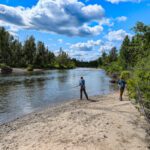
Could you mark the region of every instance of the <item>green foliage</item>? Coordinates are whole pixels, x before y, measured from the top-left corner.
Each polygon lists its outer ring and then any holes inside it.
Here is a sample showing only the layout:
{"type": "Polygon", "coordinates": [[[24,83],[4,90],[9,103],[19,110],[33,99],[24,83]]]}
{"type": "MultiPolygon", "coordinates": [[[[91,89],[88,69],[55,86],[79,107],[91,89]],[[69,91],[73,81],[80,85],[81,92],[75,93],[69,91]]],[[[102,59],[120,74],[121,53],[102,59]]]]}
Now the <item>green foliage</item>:
{"type": "Polygon", "coordinates": [[[127,79],[128,81],[131,75],[129,74],[132,74],[128,71],[122,71],[120,77],[121,78],[127,81],[127,79]]]}
{"type": "Polygon", "coordinates": [[[3,63],[1,63],[0,66],[0,68],[4,68],[8,66],[7,65],[3,63]]]}
{"type": "Polygon", "coordinates": [[[120,77],[125,79],[127,82],[127,87],[129,95],[131,98],[135,98],[137,101],[140,96],[139,95],[143,98],[145,107],[150,108],[150,26],[146,25],[142,22],[138,22],[133,29],[135,31],[135,35],[133,36],[131,40],[130,40],[128,36],[125,37],[121,45],[121,47],[118,55],[117,52],[116,48],[112,48],[110,52],[108,54],[104,52],[103,52],[101,57],[98,59],[98,63],[100,67],[105,69],[107,72],[111,74],[116,73],[120,74],[121,73],[120,77]]]}
{"type": "Polygon", "coordinates": [[[13,69],[9,66],[8,66],[5,64],[0,64],[1,72],[1,73],[5,74],[12,73],[13,69]]]}
{"type": "Polygon", "coordinates": [[[74,68],[75,67],[75,63],[71,60],[68,54],[61,49],[60,48],[59,54],[56,59],[57,63],[57,66],[61,69],[74,68]]]}
{"type": "Polygon", "coordinates": [[[138,62],[133,71],[132,70],[132,75],[129,81],[128,82],[128,90],[131,97],[136,99],[140,96],[144,101],[144,103],[145,107],[150,108],[150,54],[149,56],[141,60],[141,62],[138,62]]]}
{"type": "Polygon", "coordinates": [[[131,58],[132,60],[131,56],[131,52],[129,48],[130,46],[130,41],[128,36],[126,36],[121,46],[120,53],[120,58],[119,56],[120,63],[124,69],[127,69],[128,68],[131,61],[132,61],[131,58]]]}
{"type": "Polygon", "coordinates": [[[27,72],[28,70],[29,72],[34,70],[33,65],[29,64],[27,68],[27,72]]]}
{"type": "Polygon", "coordinates": [[[131,78],[127,80],[127,87],[128,93],[130,98],[132,98],[136,99],[137,97],[136,93],[137,95],[136,90],[136,81],[132,78],[131,78]]]}
{"type": "Polygon", "coordinates": [[[110,74],[115,73],[120,73],[122,70],[122,68],[118,62],[114,62],[110,63],[110,65],[106,67],[104,67],[106,71],[110,74]]]}
{"type": "Polygon", "coordinates": [[[118,56],[116,47],[113,47],[110,51],[108,58],[109,56],[109,62],[112,62],[117,61],[118,57],[117,59],[118,56]]]}
{"type": "Polygon", "coordinates": [[[27,70],[32,70],[30,66],[31,65],[35,68],[50,68],[48,69],[58,68],[65,69],[70,68],[74,68],[75,66],[75,64],[69,57],[65,52],[61,51],[58,57],[55,56],[53,52],[49,51],[48,48],[45,47],[44,43],[40,41],[36,43],[35,40],[36,39],[32,36],[31,36],[25,40],[24,45],[12,36],[2,27],[0,29],[0,64],[4,63],[12,67],[26,67],[29,69],[27,70]]]}

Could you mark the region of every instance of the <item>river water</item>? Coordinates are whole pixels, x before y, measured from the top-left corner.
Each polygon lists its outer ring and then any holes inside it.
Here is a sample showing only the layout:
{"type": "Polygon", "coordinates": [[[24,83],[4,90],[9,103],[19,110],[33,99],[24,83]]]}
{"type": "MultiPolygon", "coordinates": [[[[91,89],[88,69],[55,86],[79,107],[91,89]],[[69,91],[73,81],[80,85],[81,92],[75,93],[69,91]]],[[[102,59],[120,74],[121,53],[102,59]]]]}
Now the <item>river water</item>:
{"type": "Polygon", "coordinates": [[[86,82],[87,92],[89,96],[100,95],[107,94],[114,91],[115,87],[109,82],[110,78],[106,75],[104,71],[100,69],[78,68],[77,69],[67,70],[54,70],[41,72],[21,74],[16,74],[14,73],[10,75],[0,75],[0,124],[10,121],[18,117],[32,112],[36,110],[45,106],[52,105],[66,101],[79,98],[79,87],[75,87],[79,84],[80,77],[83,76],[86,82]]]}

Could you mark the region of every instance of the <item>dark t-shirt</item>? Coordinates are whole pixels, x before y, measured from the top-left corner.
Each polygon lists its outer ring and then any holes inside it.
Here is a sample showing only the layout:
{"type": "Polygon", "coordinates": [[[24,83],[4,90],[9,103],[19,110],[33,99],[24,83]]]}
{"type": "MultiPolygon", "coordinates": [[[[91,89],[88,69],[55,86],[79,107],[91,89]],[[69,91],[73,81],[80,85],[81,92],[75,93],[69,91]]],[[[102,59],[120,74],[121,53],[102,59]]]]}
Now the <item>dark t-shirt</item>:
{"type": "Polygon", "coordinates": [[[81,88],[85,88],[85,80],[83,79],[81,79],[79,83],[79,84],[81,88]]]}
{"type": "Polygon", "coordinates": [[[118,85],[121,87],[119,88],[125,88],[126,83],[125,80],[121,79],[118,81],[118,85]]]}

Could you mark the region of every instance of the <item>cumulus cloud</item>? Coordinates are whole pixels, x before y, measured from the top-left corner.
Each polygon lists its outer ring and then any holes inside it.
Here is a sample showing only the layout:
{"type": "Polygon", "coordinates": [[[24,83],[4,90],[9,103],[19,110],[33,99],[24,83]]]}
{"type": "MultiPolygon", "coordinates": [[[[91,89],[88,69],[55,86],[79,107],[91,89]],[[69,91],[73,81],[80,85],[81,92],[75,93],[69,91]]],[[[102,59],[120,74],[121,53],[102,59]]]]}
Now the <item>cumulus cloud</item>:
{"type": "Polygon", "coordinates": [[[116,3],[117,4],[121,2],[131,2],[138,3],[142,1],[140,0],[105,0],[112,3],[116,3]]]}
{"type": "Polygon", "coordinates": [[[70,48],[71,49],[78,51],[92,51],[95,47],[100,45],[101,44],[101,40],[93,41],[94,40],[90,40],[86,42],[81,42],[71,45],[70,48]]]}
{"type": "Polygon", "coordinates": [[[129,37],[133,36],[129,33],[128,33],[122,29],[115,31],[111,31],[104,37],[110,41],[122,41],[127,34],[129,37]]]}
{"type": "Polygon", "coordinates": [[[106,41],[108,42],[103,42],[103,43],[99,48],[100,53],[105,51],[106,52],[110,51],[112,48],[113,47],[114,47],[113,43],[111,42],[110,42],[106,41]]]}
{"type": "Polygon", "coordinates": [[[65,51],[69,54],[69,55],[71,58],[75,58],[79,60],[89,61],[97,59],[100,55],[100,52],[98,50],[90,51],[79,51],[70,49],[70,50],[65,51]]]}
{"type": "Polygon", "coordinates": [[[113,19],[107,18],[102,18],[99,22],[100,26],[101,25],[113,26],[114,24],[113,19]]]}
{"type": "Polygon", "coordinates": [[[117,17],[116,20],[120,22],[128,20],[127,19],[127,17],[125,16],[119,16],[121,17],[117,17]]]}
{"type": "Polygon", "coordinates": [[[87,42],[82,42],[76,43],[70,46],[69,50],[67,50],[67,52],[72,58],[76,58],[80,60],[84,60],[88,61],[91,60],[95,60],[100,57],[100,56],[103,51],[108,52],[110,51],[113,46],[114,48],[114,42],[107,41],[97,40],[96,41],[92,40],[88,40],[87,42]]]}
{"type": "Polygon", "coordinates": [[[11,7],[4,5],[0,4],[0,18],[3,22],[15,24],[20,25],[24,25],[25,23],[25,21],[23,17],[22,18],[23,13],[23,9],[21,7],[17,7],[13,8],[15,7],[11,7]]]}
{"type": "Polygon", "coordinates": [[[84,36],[95,35],[99,34],[103,30],[102,26],[97,22],[102,19],[104,15],[104,10],[101,5],[85,5],[84,3],[77,0],[39,0],[37,4],[31,8],[16,7],[12,7],[0,4],[0,19],[5,22],[8,23],[19,26],[26,29],[31,29],[49,32],[52,33],[63,34],[69,36],[84,36]],[[91,27],[89,24],[96,21],[98,24],[96,25],[91,27]]]}
{"type": "Polygon", "coordinates": [[[89,40],[85,42],[80,42],[73,44],[69,46],[68,50],[65,50],[69,55],[71,58],[76,58],[76,59],[88,61],[97,59],[100,55],[99,48],[102,42],[101,40],[89,40]]]}

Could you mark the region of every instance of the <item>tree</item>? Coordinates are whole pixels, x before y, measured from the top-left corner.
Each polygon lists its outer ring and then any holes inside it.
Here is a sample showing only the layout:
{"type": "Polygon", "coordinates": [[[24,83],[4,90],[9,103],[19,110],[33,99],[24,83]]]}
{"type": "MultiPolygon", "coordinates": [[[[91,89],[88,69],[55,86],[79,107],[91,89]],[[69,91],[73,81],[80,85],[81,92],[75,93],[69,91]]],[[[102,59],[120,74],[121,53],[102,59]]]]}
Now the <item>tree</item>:
{"type": "Polygon", "coordinates": [[[19,41],[15,39],[11,44],[10,46],[12,54],[11,57],[11,66],[15,67],[19,67],[24,66],[24,62],[22,60],[22,54],[23,56],[22,51],[22,45],[19,41]]]}
{"type": "Polygon", "coordinates": [[[123,68],[127,69],[128,66],[131,61],[130,56],[129,50],[130,42],[129,38],[127,35],[123,41],[122,46],[121,44],[120,55],[120,64],[121,64],[123,68]]]}
{"type": "Polygon", "coordinates": [[[59,65],[59,66],[64,67],[66,67],[68,64],[70,59],[67,53],[62,50],[62,48],[60,48],[59,55],[57,57],[57,61],[59,65]]]}
{"type": "Polygon", "coordinates": [[[24,46],[23,47],[25,62],[26,66],[30,64],[33,64],[34,62],[34,57],[36,53],[36,47],[35,40],[33,36],[30,36],[25,42],[24,46]]]}
{"type": "Polygon", "coordinates": [[[4,31],[6,30],[2,27],[0,27],[0,63],[4,63],[8,65],[12,64],[11,63],[11,54],[12,56],[11,52],[10,45],[13,40],[13,37],[8,33],[10,32],[4,31]]]}
{"type": "Polygon", "coordinates": [[[34,66],[40,67],[44,67],[45,63],[45,59],[44,61],[45,55],[45,47],[43,42],[39,41],[37,44],[37,50],[34,63],[36,65],[34,66]]]}
{"type": "Polygon", "coordinates": [[[117,56],[117,51],[116,47],[114,47],[110,50],[109,57],[109,61],[110,63],[117,60],[118,54],[117,56]]]}

